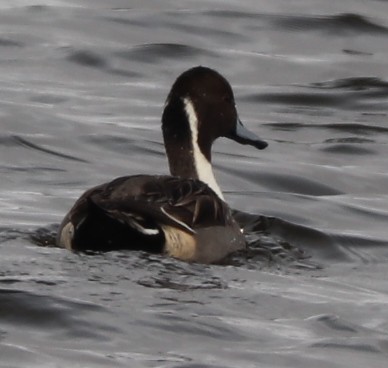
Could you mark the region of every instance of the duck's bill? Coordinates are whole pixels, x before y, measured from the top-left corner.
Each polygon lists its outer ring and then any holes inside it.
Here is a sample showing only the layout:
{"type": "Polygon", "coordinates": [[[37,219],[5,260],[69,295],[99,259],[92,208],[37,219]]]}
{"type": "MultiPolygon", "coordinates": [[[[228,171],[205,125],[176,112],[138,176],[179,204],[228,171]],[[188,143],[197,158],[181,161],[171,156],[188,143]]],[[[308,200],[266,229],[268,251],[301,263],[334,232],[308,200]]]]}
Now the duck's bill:
{"type": "Polygon", "coordinates": [[[231,139],[241,144],[254,146],[255,147],[259,149],[263,149],[267,147],[268,143],[260,138],[252,132],[250,131],[246,128],[244,126],[238,118],[236,126],[236,130],[227,136],[227,138],[231,139]]]}

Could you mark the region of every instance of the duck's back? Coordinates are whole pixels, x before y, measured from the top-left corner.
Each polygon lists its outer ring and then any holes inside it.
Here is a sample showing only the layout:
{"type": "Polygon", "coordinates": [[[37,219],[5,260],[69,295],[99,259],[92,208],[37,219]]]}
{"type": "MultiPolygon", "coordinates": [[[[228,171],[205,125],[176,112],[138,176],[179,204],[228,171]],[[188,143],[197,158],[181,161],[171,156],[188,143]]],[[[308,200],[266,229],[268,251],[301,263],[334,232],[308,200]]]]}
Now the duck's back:
{"type": "Polygon", "coordinates": [[[219,261],[228,254],[245,246],[245,241],[231,214],[229,207],[204,183],[195,179],[186,179],[169,176],[136,175],[136,176],[122,177],[90,189],[82,195],[62,222],[57,241],[60,246],[75,250],[107,251],[120,249],[143,250],[158,253],[164,252],[181,259],[209,263],[219,261]]]}

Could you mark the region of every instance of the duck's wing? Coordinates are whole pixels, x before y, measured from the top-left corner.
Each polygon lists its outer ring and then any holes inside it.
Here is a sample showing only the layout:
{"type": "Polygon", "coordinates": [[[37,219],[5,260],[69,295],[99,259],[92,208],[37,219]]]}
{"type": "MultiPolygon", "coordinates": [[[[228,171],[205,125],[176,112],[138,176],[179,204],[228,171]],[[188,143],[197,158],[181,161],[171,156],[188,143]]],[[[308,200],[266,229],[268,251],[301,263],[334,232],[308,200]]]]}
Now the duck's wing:
{"type": "Polygon", "coordinates": [[[198,180],[180,178],[168,176],[151,176],[141,175],[119,178],[102,186],[96,188],[90,192],[85,193],[85,199],[89,207],[96,207],[112,219],[118,221],[146,234],[156,232],[158,224],[173,226],[191,234],[195,233],[195,228],[214,226],[225,226],[231,219],[230,209],[206,184],[198,180]]]}

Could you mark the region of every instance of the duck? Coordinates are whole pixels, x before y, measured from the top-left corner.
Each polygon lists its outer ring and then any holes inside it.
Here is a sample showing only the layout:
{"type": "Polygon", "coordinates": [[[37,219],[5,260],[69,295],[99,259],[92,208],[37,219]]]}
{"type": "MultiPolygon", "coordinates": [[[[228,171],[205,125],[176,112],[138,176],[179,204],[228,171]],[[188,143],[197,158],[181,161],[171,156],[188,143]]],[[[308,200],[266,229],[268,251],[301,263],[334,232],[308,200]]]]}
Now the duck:
{"type": "Polygon", "coordinates": [[[208,264],[219,263],[232,253],[246,248],[246,241],[243,233],[233,216],[214,175],[211,162],[211,146],[218,137],[226,137],[244,145],[250,145],[261,150],[269,144],[243,125],[238,115],[232,88],[228,81],[216,70],[203,66],[196,66],[182,73],[173,84],[165,102],[162,118],[162,132],[171,175],[136,175],[120,177],[87,190],[75,203],[60,224],[56,242],[58,246],[74,251],[89,252],[104,252],[118,250],[138,250],[154,253],[160,253],[183,261],[208,264]]]}

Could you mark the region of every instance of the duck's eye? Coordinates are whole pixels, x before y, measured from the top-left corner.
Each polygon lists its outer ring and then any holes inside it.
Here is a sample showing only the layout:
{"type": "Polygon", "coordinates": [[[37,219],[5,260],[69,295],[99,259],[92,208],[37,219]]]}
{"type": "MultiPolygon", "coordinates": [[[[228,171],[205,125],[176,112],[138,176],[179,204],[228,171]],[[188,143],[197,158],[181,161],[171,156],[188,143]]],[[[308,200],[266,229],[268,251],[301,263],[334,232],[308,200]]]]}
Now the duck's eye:
{"type": "Polygon", "coordinates": [[[223,101],[228,102],[226,103],[231,103],[232,101],[232,100],[230,96],[224,96],[223,99],[223,101]]]}

